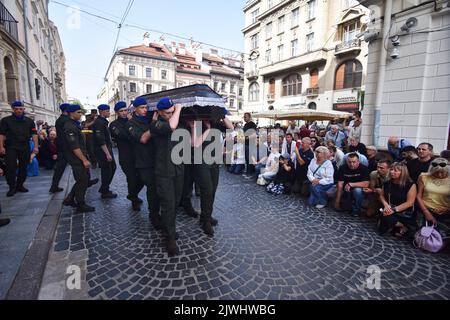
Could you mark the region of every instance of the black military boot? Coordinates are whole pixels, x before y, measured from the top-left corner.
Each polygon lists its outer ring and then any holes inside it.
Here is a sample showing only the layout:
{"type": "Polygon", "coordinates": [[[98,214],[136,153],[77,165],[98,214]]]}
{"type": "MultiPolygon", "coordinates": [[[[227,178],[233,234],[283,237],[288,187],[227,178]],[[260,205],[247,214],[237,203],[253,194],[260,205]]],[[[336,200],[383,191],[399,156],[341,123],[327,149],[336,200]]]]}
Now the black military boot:
{"type": "Polygon", "coordinates": [[[141,211],[141,204],[139,202],[135,201],[132,202],[132,207],[133,211],[141,211]]]}
{"type": "Polygon", "coordinates": [[[16,193],[16,192],[15,188],[10,188],[7,194],[7,197],[13,197],[16,193]]]}
{"type": "Polygon", "coordinates": [[[28,193],[30,191],[27,189],[22,185],[21,186],[17,186],[16,188],[16,192],[24,193],[28,193]]]}
{"type": "Polygon", "coordinates": [[[89,181],[88,186],[89,187],[91,187],[95,185],[99,182],[99,181],[98,177],[97,179],[91,180],[89,181]]]}
{"type": "Polygon", "coordinates": [[[84,203],[85,204],[81,204],[77,206],[77,213],[83,213],[94,212],[95,210],[95,208],[87,205],[84,203]]]}
{"type": "Polygon", "coordinates": [[[12,221],[9,219],[0,219],[0,227],[2,227],[7,225],[12,221]]]}
{"type": "Polygon", "coordinates": [[[49,191],[49,193],[54,194],[54,193],[58,193],[64,191],[64,189],[62,188],[52,186],[49,191]]]}
{"type": "Polygon", "coordinates": [[[183,208],[185,213],[190,217],[194,218],[198,218],[199,215],[198,212],[196,212],[194,208],[190,207],[191,208],[183,208]]]}
{"type": "Polygon", "coordinates": [[[117,198],[118,195],[110,191],[106,193],[102,193],[102,199],[113,199],[117,198]]]}
{"type": "Polygon", "coordinates": [[[136,203],[142,204],[143,202],[143,200],[138,197],[134,198],[133,198],[129,195],[128,194],[127,199],[133,202],[138,202],[136,203]]]}
{"type": "Polygon", "coordinates": [[[167,242],[166,246],[169,257],[171,257],[175,256],[179,254],[179,250],[175,239],[168,239],[167,242]]]}
{"type": "Polygon", "coordinates": [[[77,207],[77,205],[73,197],[69,196],[64,199],[63,204],[65,206],[77,207]]]}
{"type": "MultiPolygon", "coordinates": [[[[218,224],[218,220],[212,217],[210,217],[209,220],[212,226],[217,226],[218,224]]],[[[200,224],[203,225],[203,224],[205,221],[205,220],[202,216],[200,219],[200,224]]]]}
{"type": "Polygon", "coordinates": [[[213,237],[214,235],[214,230],[210,221],[207,221],[202,223],[202,229],[207,236],[213,237]]]}

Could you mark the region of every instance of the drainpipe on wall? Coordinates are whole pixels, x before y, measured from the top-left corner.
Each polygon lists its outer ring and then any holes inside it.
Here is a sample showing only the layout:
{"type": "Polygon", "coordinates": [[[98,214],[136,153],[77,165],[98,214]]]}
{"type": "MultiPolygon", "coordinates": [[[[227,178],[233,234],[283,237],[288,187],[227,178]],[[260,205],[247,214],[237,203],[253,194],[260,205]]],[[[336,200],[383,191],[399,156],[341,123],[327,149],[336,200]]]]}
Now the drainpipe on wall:
{"type": "Polygon", "coordinates": [[[33,106],[34,102],[31,79],[30,70],[30,66],[29,59],[30,61],[29,52],[28,34],[27,29],[28,31],[27,22],[27,16],[26,12],[27,8],[27,0],[23,0],[22,3],[23,10],[24,30],[25,45],[26,53],[26,60],[27,76],[30,95],[30,102],[33,106]]]}
{"type": "Polygon", "coordinates": [[[374,125],[373,145],[378,146],[380,136],[381,114],[381,109],[383,97],[384,86],[386,70],[387,60],[387,52],[384,47],[384,42],[389,35],[390,28],[391,24],[392,6],[393,0],[386,0],[385,3],[384,23],[383,28],[382,41],[379,61],[379,65],[377,85],[375,102],[374,125]]]}

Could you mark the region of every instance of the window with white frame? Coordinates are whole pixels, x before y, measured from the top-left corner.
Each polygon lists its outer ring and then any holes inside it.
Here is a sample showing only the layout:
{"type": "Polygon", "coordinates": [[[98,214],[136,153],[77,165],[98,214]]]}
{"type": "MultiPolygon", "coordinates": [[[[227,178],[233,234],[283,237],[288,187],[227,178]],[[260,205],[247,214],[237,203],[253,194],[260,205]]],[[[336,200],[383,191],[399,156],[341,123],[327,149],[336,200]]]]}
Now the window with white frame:
{"type": "Polygon", "coordinates": [[[298,55],[298,39],[296,39],[291,41],[291,56],[294,57],[298,55]]]}
{"type": "Polygon", "coordinates": [[[223,82],[221,84],[221,92],[225,92],[226,90],[226,84],[227,83],[223,82]]]}
{"type": "Polygon", "coordinates": [[[149,94],[147,93],[152,93],[152,84],[147,84],[146,87],[146,93],[149,94]]]}
{"type": "Polygon", "coordinates": [[[307,5],[308,13],[308,19],[312,19],[316,17],[316,4],[317,6],[316,0],[312,0],[308,2],[308,7],[307,5]]]}
{"type": "Polygon", "coordinates": [[[152,78],[152,68],[146,68],[146,77],[148,78],[152,78]]]}
{"type": "Polygon", "coordinates": [[[137,87],[136,83],[132,82],[130,82],[130,92],[135,93],[137,92],[137,87]]]}
{"type": "Polygon", "coordinates": [[[254,82],[250,84],[249,89],[249,101],[253,102],[258,101],[259,101],[259,84],[255,82],[254,82]]]}
{"type": "Polygon", "coordinates": [[[161,70],[161,79],[163,80],[167,80],[167,70],[161,70]]]}
{"type": "Polygon", "coordinates": [[[161,89],[161,91],[166,91],[167,90],[167,86],[162,86],[161,89]]]}
{"type": "Polygon", "coordinates": [[[265,61],[268,65],[269,64],[272,62],[272,56],[271,49],[267,49],[269,50],[266,50],[265,57],[265,61]]]}
{"type": "Polygon", "coordinates": [[[284,45],[279,45],[277,49],[278,49],[277,53],[278,61],[284,60],[283,59],[283,57],[284,45]]]}
{"type": "Polygon", "coordinates": [[[270,39],[272,36],[273,23],[271,22],[267,24],[265,30],[266,35],[266,39],[270,39]]]}
{"type": "Polygon", "coordinates": [[[295,8],[297,9],[292,10],[291,15],[291,27],[294,27],[299,25],[299,18],[300,12],[299,8],[295,8]]]}
{"type": "Polygon", "coordinates": [[[236,83],[232,82],[230,84],[230,93],[235,93],[235,84],[236,83]]]}
{"type": "Polygon", "coordinates": [[[229,102],[229,104],[230,108],[234,108],[235,100],[234,99],[230,99],[229,102]]]}
{"type": "Polygon", "coordinates": [[[313,51],[314,47],[314,33],[311,33],[306,36],[306,51],[309,52],[313,51]]]}
{"type": "Polygon", "coordinates": [[[250,71],[252,72],[256,72],[258,70],[258,66],[257,59],[252,59],[254,60],[250,60],[250,71]]]}
{"type": "Polygon", "coordinates": [[[259,34],[256,34],[251,37],[251,49],[253,50],[257,48],[258,48],[259,44],[259,34]]]}
{"type": "Polygon", "coordinates": [[[277,32],[280,33],[284,32],[284,27],[285,17],[284,15],[278,18],[278,25],[277,32]]]}
{"type": "Polygon", "coordinates": [[[343,37],[342,41],[345,43],[348,43],[356,39],[356,35],[360,32],[360,26],[358,21],[356,20],[351,23],[347,24],[343,26],[343,37]]]}
{"type": "Polygon", "coordinates": [[[255,23],[257,20],[258,15],[259,17],[259,8],[255,10],[251,13],[251,24],[255,23]]]}
{"type": "Polygon", "coordinates": [[[136,66],[132,65],[130,65],[129,68],[129,76],[135,76],[136,74],[136,66]]]}

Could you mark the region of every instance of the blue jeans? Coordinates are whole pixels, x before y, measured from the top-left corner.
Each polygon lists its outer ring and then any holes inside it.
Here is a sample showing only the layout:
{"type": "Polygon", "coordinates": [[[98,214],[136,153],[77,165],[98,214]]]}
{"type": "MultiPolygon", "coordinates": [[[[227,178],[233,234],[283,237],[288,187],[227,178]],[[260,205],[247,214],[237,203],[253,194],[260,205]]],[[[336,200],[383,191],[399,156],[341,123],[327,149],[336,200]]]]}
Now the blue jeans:
{"type": "Polygon", "coordinates": [[[344,191],[343,194],[343,200],[347,202],[347,205],[343,206],[346,209],[350,207],[350,202],[351,204],[351,208],[352,212],[357,213],[361,211],[363,201],[365,200],[365,195],[362,188],[354,188],[349,192],[344,191]]]}
{"type": "Polygon", "coordinates": [[[325,185],[321,185],[313,186],[311,183],[310,188],[310,197],[308,201],[308,204],[312,206],[319,205],[327,205],[328,199],[327,191],[329,191],[333,186],[333,184],[325,185]]]}
{"type": "Polygon", "coordinates": [[[266,167],[266,165],[264,164],[257,164],[255,168],[255,172],[257,176],[260,174],[262,169],[266,167]]]}
{"type": "Polygon", "coordinates": [[[245,165],[243,164],[235,164],[230,167],[229,172],[237,175],[242,174],[243,170],[244,172],[245,165]]]}
{"type": "Polygon", "coordinates": [[[275,172],[267,172],[263,174],[262,173],[262,177],[267,181],[271,181],[276,177],[277,173],[275,172]]]}

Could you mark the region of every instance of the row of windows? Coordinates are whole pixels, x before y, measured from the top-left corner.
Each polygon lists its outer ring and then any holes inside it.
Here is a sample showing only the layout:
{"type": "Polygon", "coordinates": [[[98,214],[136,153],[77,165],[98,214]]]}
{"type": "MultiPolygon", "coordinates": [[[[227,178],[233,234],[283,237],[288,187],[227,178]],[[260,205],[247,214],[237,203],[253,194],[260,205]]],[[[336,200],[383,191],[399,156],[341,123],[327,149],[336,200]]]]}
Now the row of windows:
{"type": "MultiPolygon", "coordinates": [[[[136,66],[134,65],[129,65],[128,72],[129,76],[136,76],[136,66]]],[[[152,78],[153,76],[153,69],[151,68],[145,68],[145,72],[146,78],[152,78]]],[[[167,80],[167,70],[161,70],[161,79],[163,80],[167,80]]]]}
{"type": "MultiPolygon", "coordinates": [[[[134,93],[138,93],[137,85],[138,84],[134,82],[130,82],[129,85],[129,92],[134,93]]],[[[152,84],[147,84],[145,87],[146,90],[145,90],[144,94],[148,94],[153,92],[154,90],[152,89],[154,89],[152,84]]],[[[167,86],[163,86],[165,85],[161,86],[161,91],[164,91],[168,89],[167,86]]]]}
{"type": "MultiPolygon", "coordinates": [[[[225,82],[221,82],[220,85],[220,91],[222,92],[226,92],[226,84],[225,82]]],[[[219,91],[219,83],[220,82],[216,81],[213,83],[213,87],[214,91],[219,91]]],[[[231,93],[235,93],[236,85],[235,83],[230,83],[230,91],[231,93]]],[[[242,96],[243,90],[243,88],[241,87],[239,87],[239,95],[242,96]]]]}
{"type": "MultiPolygon", "coordinates": [[[[295,57],[299,55],[299,43],[298,39],[295,39],[291,41],[290,48],[290,57],[295,57]]],[[[310,33],[312,34],[307,35],[306,44],[306,52],[310,52],[314,50],[314,33],[310,33]]],[[[286,58],[285,57],[285,46],[282,44],[277,47],[277,52],[276,61],[281,61],[286,58]]],[[[266,64],[269,64],[273,62],[272,49],[268,49],[265,53],[265,60],[266,64]]],[[[257,62],[253,62],[251,63],[255,63],[257,62]]]]}
{"type": "MultiPolygon", "coordinates": [[[[334,90],[347,89],[361,87],[363,70],[362,65],[358,60],[350,60],[340,64],[336,71],[334,86],[334,90]]],[[[289,96],[296,96],[302,94],[302,79],[300,74],[296,73],[289,75],[282,80],[282,90],[281,95],[282,97],[289,96]]],[[[260,100],[260,90],[258,82],[252,82],[249,87],[249,101],[254,102],[260,100]]],[[[310,84],[311,88],[317,88],[318,86],[319,71],[315,69],[310,72],[311,83],[310,84]]],[[[270,94],[273,98],[275,94],[275,80],[273,79],[269,81],[269,96],[270,94]]]]}
{"type": "MultiPolygon", "coordinates": [[[[317,5],[317,0],[310,0],[307,4],[307,20],[310,20],[316,17],[317,5]]],[[[295,27],[299,25],[300,13],[300,8],[296,8],[290,12],[290,26],[295,27]]],[[[284,14],[283,16],[279,17],[277,23],[277,33],[284,32],[285,28],[285,22],[286,18],[284,14]]],[[[251,12],[251,24],[256,23],[260,12],[259,8],[251,12]]],[[[271,38],[272,28],[272,22],[266,25],[266,32],[267,38],[271,38]],[[267,33],[268,30],[271,33],[267,33]]],[[[269,8],[273,7],[273,3],[269,3],[269,8]]]]}

